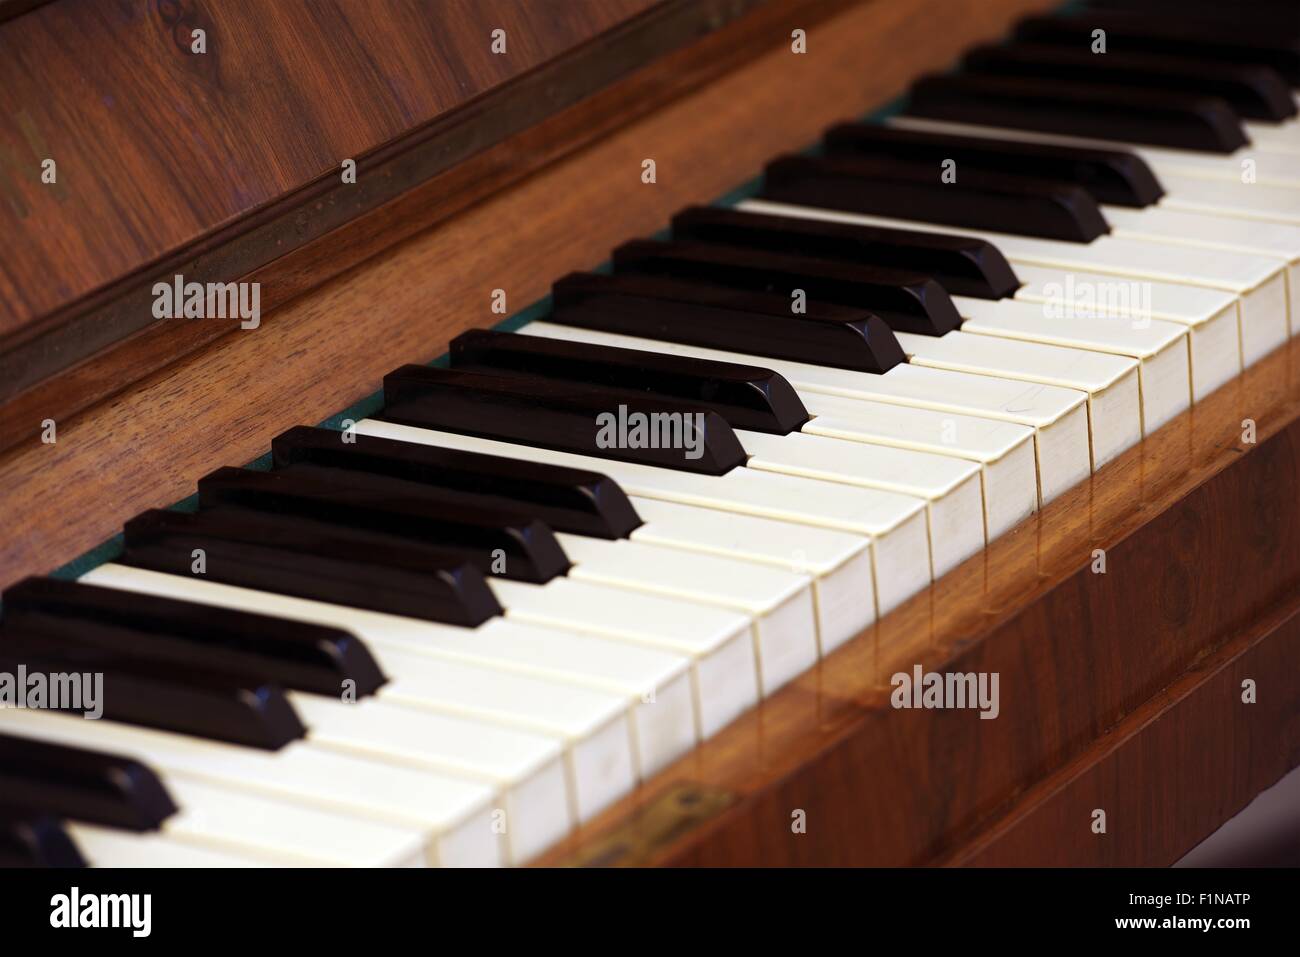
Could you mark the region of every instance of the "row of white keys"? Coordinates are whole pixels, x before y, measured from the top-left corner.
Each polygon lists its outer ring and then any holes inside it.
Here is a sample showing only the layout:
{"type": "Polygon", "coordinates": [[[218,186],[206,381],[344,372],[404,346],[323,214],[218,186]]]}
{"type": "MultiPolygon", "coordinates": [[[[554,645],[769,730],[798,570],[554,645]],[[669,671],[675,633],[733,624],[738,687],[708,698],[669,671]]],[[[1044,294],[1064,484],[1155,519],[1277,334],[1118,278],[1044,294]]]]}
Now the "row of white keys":
{"type": "Polygon", "coordinates": [[[1125,281],[1104,273],[1018,263],[1014,270],[1022,284],[1012,298],[1045,306],[1058,315],[1105,316],[1144,322],[1149,319],[1169,320],[1188,330],[1193,398],[1199,401],[1242,371],[1245,365],[1256,360],[1271,349],[1267,336],[1256,335],[1257,327],[1241,328],[1237,296],[1229,292],[1190,285],[1152,281],[1125,281]],[[1251,358],[1243,364],[1243,347],[1251,358]]]}
{"type": "Polygon", "coordinates": [[[1300,180],[1293,155],[1270,147],[1248,146],[1228,155],[1179,150],[1035,131],[957,123],[913,117],[895,117],[888,123],[902,128],[1015,141],[1129,151],[1141,157],[1151,168],[1166,191],[1159,207],[1300,226],[1300,180]]]}
{"type": "MultiPolygon", "coordinates": [[[[252,608],[278,617],[341,628],[358,636],[378,659],[382,669],[395,685],[404,676],[382,666],[386,655],[421,656],[436,661],[461,662],[557,683],[557,694],[567,694],[572,685],[622,696],[626,704],[636,745],[635,755],[641,778],[651,775],[688,750],[699,738],[689,657],[605,638],[520,624],[498,617],[472,629],[106,563],[81,579],[92,584],[236,609],[252,608]]],[[[376,693],[381,700],[390,692],[387,684],[376,693]]]]}
{"type": "MultiPolygon", "coordinates": [[[[1225,291],[1236,296],[1243,341],[1249,336],[1252,352],[1274,348],[1288,337],[1288,299],[1286,262],[1250,254],[1107,235],[1086,244],[1004,234],[818,208],[746,200],[739,207],[746,210],[802,218],[909,229],[982,238],[994,244],[1017,270],[1024,264],[1070,270],[1080,270],[1143,281],[1180,283],[1225,291]]],[[[1087,315],[1076,317],[1078,321],[1088,321],[1087,315]]]]}
{"type": "MultiPolygon", "coordinates": [[[[781,520],[794,526],[809,525],[854,533],[870,540],[877,612],[883,614],[931,582],[925,500],[902,495],[738,467],[722,476],[710,476],[407,426],[367,418],[354,427],[358,433],[397,440],[506,456],[528,461],[567,465],[608,474],[630,495],[781,520]]],[[[522,583],[494,581],[493,586],[510,600],[525,597],[522,583]]],[[[526,615],[546,625],[558,622],[537,615],[531,605],[527,608],[508,608],[507,615],[526,615]]],[[[786,546],[793,550],[801,547],[797,534],[792,534],[786,546]]],[[[614,621],[626,619],[628,613],[613,608],[610,615],[614,621]]],[[[581,583],[560,580],[559,584],[577,589],[581,583]]]]}
{"type": "Polygon", "coordinates": [[[869,540],[856,534],[731,512],[630,495],[631,502],[644,523],[630,534],[631,540],[750,561],[788,570],[811,577],[818,622],[819,655],[825,655],[872,624],[876,615],[869,540]]]}
{"type": "Polygon", "coordinates": [[[1040,507],[1033,427],[1008,421],[812,392],[803,392],[801,398],[812,419],[801,428],[803,433],[953,456],[980,464],[986,527],[990,542],[1017,525],[1040,507]]]}
{"type": "Polygon", "coordinates": [[[752,617],[760,694],[767,697],[818,660],[818,620],[810,576],[732,558],[678,550],[665,546],[630,540],[607,540],[557,532],[557,538],[573,565],[568,574],[568,579],[655,593],[735,610],[752,617]]]}
{"type": "MultiPolygon", "coordinates": [[[[1033,427],[1040,501],[1049,501],[1090,474],[1090,449],[1086,393],[1060,387],[904,364],[879,375],[772,358],[535,321],[518,330],[523,333],[625,348],[754,365],[772,369],[788,379],[813,414],[820,395],[933,411],[948,415],[982,417],[1033,427]]],[[[882,415],[865,405],[859,417],[852,406],[840,405],[836,418],[862,418],[863,435],[844,434],[837,437],[873,442],[870,423],[882,415]]],[[[953,438],[954,447],[966,443],[969,452],[951,451],[958,457],[979,461],[982,455],[996,455],[996,444],[972,455],[981,432],[970,429],[953,438]]],[[[944,433],[956,433],[955,421],[938,423],[944,433]]],[[[818,435],[816,418],[803,431],[818,435]]],[[[1005,529],[990,527],[991,538],[1005,529]]],[[[900,445],[896,440],[882,444],[900,445]]]]}
{"type": "Polygon", "coordinates": [[[987,545],[980,467],[975,463],[949,456],[799,433],[780,435],[735,430],[749,456],[748,467],[813,479],[885,490],[922,498],[926,504],[932,577],[937,580],[987,545]]]}
{"type": "Polygon", "coordinates": [[[957,296],[952,298],[962,318],[962,331],[1001,340],[1010,339],[1065,348],[1075,354],[1086,351],[1137,360],[1136,369],[1140,392],[1140,435],[1151,433],[1191,406],[1192,397],[1189,335],[1185,326],[1156,319],[1135,322],[1128,318],[1060,316],[1043,304],[1014,301],[994,301],[957,296]]]}
{"type": "MultiPolygon", "coordinates": [[[[347,831],[353,818],[363,838],[371,825],[420,835],[423,859],[435,866],[496,866],[502,859],[502,843],[493,828],[492,812],[496,792],[484,784],[323,751],[302,740],[274,752],[105,720],[86,720],[53,712],[16,711],[0,716],[0,725],[6,732],[52,743],[112,753],[139,760],[161,777],[182,812],[164,825],[161,834],[172,841],[233,849],[242,855],[282,857],[299,861],[310,857],[317,863],[377,863],[372,856],[356,857],[351,846],[338,845],[329,835],[290,829],[278,840],[265,840],[261,829],[248,831],[240,820],[206,814],[202,801],[209,792],[195,792],[188,783],[237,792],[278,805],[300,806],[331,815],[330,826],[347,831]]],[[[307,814],[304,828],[319,820],[307,814]]]]}
{"type": "Polygon", "coordinates": [[[1010,341],[958,330],[939,337],[900,333],[896,337],[911,363],[953,371],[995,375],[1075,389],[1088,394],[1090,444],[1092,468],[1096,470],[1142,438],[1142,409],[1138,362],[1122,357],[1031,342],[1010,341]]]}

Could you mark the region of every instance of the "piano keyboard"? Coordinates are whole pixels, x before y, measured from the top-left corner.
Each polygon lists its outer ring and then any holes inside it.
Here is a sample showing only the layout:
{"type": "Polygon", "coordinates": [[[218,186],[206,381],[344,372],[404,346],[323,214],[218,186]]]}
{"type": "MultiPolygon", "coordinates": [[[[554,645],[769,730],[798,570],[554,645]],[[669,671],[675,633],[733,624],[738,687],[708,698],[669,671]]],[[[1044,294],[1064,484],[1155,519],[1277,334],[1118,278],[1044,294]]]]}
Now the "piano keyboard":
{"type": "Polygon", "coordinates": [[[1184,412],[1297,333],[1300,280],[1300,71],[1294,22],[1260,25],[1101,11],[1025,20],[1010,43],[973,50],[960,74],[920,80],[902,114],[881,125],[845,124],[829,131],[818,155],[774,159],[755,199],[678,214],[669,240],[629,242],[612,253],[613,271],[558,279],[549,316],[509,334],[472,330],[451,343],[449,368],[405,366],[384,378],[384,409],[343,432],[299,426],[273,439],[271,470],[221,469],[200,480],[197,511],[148,512],[127,523],[121,556],[71,581],[28,579],[3,593],[2,665],[104,674],[103,719],[53,710],[0,712],[0,864],[127,866],[492,866],[525,864],[1057,497],[1184,412]],[[1088,53],[1096,18],[1107,21],[1109,52],[1088,53]]]}

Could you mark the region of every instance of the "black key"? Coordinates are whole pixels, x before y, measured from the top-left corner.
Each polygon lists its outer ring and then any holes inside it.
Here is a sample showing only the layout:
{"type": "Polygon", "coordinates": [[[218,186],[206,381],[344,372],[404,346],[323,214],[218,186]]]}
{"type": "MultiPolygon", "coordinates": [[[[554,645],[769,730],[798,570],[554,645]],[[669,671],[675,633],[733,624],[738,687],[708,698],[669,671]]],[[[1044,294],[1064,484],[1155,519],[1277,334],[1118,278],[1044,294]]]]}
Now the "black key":
{"type": "Polygon", "coordinates": [[[566,573],[571,565],[549,527],[516,508],[508,511],[440,497],[437,490],[382,476],[301,465],[269,472],[224,467],[202,478],[197,485],[201,509],[239,508],[279,516],[292,516],[328,525],[337,524],[357,533],[382,550],[430,547],[445,561],[468,563],[487,573],[504,563],[504,577],[540,584],[566,573]]]}
{"type": "Polygon", "coordinates": [[[692,207],[672,218],[673,238],[763,249],[798,256],[916,271],[935,278],[949,293],[991,299],[1010,297],[1020,284],[1008,262],[993,245],[981,239],[905,230],[761,214],[714,207],[692,207]]]}
{"type": "Polygon", "coordinates": [[[1296,115],[1296,103],[1283,77],[1267,67],[1212,63],[1146,53],[1108,52],[1103,55],[1051,45],[1026,43],[1007,46],[984,46],[968,53],[962,63],[966,73],[1034,80],[1043,79],[1084,84],[1130,85],[1139,90],[1162,90],[1222,98],[1243,118],[1279,122],[1296,115]]]}
{"type": "MultiPolygon", "coordinates": [[[[827,154],[834,156],[884,156],[936,169],[945,158],[955,160],[959,183],[962,171],[973,170],[1070,183],[1087,191],[1097,202],[1140,208],[1154,203],[1165,194],[1152,171],[1140,157],[1128,152],[1020,142],[972,136],[964,136],[866,124],[844,124],[827,131],[824,141],[827,154]]],[[[951,292],[969,295],[950,285],[942,276],[937,276],[951,292]]]]}
{"type": "MultiPolygon", "coordinates": [[[[279,686],[214,671],[180,668],[174,663],[142,659],[110,649],[116,638],[102,634],[112,626],[85,623],[86,640],[75,645],[59,643],[55,648],[45,635],[0,623],[0,671],[15,673],[74,676],[84,683],[87,675],[103,674],[100,701],[104,718],[275,751],[306,733],[303,725],[279,686]]],[[[70,702],[65,700],[59,710],[84,714],[70,702]]]]}
{"type": "Polygon", "coordinates": [[[388,374],[384,380],[385,407],[379,418],[407,425],[447,431],[704,474],[720,475],[746,463],[745,451],[726,420],[706,407],[677,400],[651,400],[631,392],[583,387],[553,380],[487,374],[409,365],[388,374]]]}
{"type": "Polygon", "coordinates": [[[692,242],[632,241],[613,251],[614,272],[643,274],[715,283],[753,291],[788,295],[800,288],[809,297],[871,311],[894,330],[939,336],[958,327],[961,320],[947,292],[935,280],[915,272],[813,259],[757,250],[692,242]]]}
{"type": "Polygon", "coordinates": [[[19,807],[33,808],[59,817],[137,832],[157,830],[178,808],[156,773],[137,761],[127,757],[0,733],[0,793],[5,801],[19,807]]]}
{"type": "Polygon", "coordinates": [[[926,76],[912,87],[905,114],[956,122],[1149,144],[1196,151],[1231,153],[1248,142],[1237,114],[1222,99],[1162,91],[1142,90],[1120,85],[1110,86],[1042,80],[1027,83],[1021,79],[967,75],[926,76]]]}
{"type": "Polygon", "coordinates": [[[1094,29],[1106,30],[1106,53],[1142,52],[1180,57],[1195,62],[1266,66],[1276,70],[1294,87],[1300,87],[1300,39],[1293,19],[1252,25],[1241,20],[1249,17],[1239,4],[1229,5],[1240,17],[1233,23],[1216,22],[1150,13],[1121,13],[1097,10],[1070,16],[1032,17],[1018,23],[1015,33],[1016,39],[1050,43],[1087,51],[1092,49],[1094,29]]]}
{"type": "Polygon", "coordinates": [[[294,427],[272,441],[273,468],[279,469],[305,465],[347,473],[367,473],[440,489],[447,498],[499,508],[515,507],[560,531],[608,539],[625,538],[642,523],[625,493],[612,479],[595,472],[356,434],[344,442],[343,433],[318,428],[294,427]]]}
{"type": "Polygon", "coordinates": [[[767,166],[762,196],[778,201],[1076,242],[1087,242],[1106,234],[1109,228],[1095,200],[1081,188],[1069,184],[1001,175],[957,166],[955,183],[942,183],[940,164],[921,164],[878,158],[832,156],[828,157],[782,157],[767,166]]]}
{"type": "Polygon", "coordinates": [[[1174,15],[1184,20],[1207,20],[1219,23],[1239,24],[1245,16],[1253,26],[1267,25],[1294,32],[1300,29],[1300,12],[1294,0],[1249,0],[1248,6],[1226,3],[1221,0],[1086,0],[1085,7],[1113,12],[1168,16],[1174,15]]]}
{"type": "Polygon", "coordinates": [[[0,868],[34,867],[79,868],[87,865],[79,850],[56,817],[43,811],[0,803],[0,868]]]}
{"type": "Polygon", "coordinates": [[[412,544],[381,542],[343,527],[296,518],[230,510],[197,514],[152,510],[125,523],[125,548],[120,563],[183,576],[194,575],[195,549],[203,549],[204,577],[211,581],[464,626],[475,627],[502,611],[479,570],[452,556],[412,544]]]}
{"type": "Polygon", "coordinates": [[[291,689],[338,696],[348,680],[358,696],[370,695],[386,681],[370,652],[353,634],[337,628],[162,597],[48,578],[29,578],[5,590],[3,597],[4,621],[50,637],[51,642],[75,642],[98,636],[113,640],[118,649],[135,656],[173,663],[180,669],[214,670],[273,682],[291,689]],[[86,630],[86,623],[113,626],[99,633],[86,630]]]}
{"type": "Polygon", "coordinates": [[[491,372],[531,374],[587,385],[632,390],[654,398],[679,399],[708,406],[726,419],[732,427],[776,434],[790,434],[808,421],[809,416],[794,388],[781,376],[770,369],[533,336],[473,330],[456,337],[449,346],[452,368],[491,372]]]}
{"type": "Polygon", "coordinates": [[[906,360],[892,330],[878,317],[868,312],[810,298],[803,313],[793,314],[789,297],[657,276],[572,273],[555,282],[552,291],[552,322],[657,340],[669,341],[879,374],[906,360]]]}

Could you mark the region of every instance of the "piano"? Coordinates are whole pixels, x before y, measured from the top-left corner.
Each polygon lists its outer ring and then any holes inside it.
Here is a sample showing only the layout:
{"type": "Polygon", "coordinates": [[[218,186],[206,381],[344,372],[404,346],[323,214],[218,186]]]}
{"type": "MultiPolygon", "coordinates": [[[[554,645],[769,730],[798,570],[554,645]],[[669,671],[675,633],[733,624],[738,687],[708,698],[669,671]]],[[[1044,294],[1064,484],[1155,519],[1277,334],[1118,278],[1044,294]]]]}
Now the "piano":
{"type": "Polygon", "coordinates": [[[1060,10],[1042,0],[805,0],[534,2],[130,4],[25,1],[0,7],[0,218],[0,498],[0,865],[99,867],[845,865],[1163,865],[1173,863],[1300,763],[1300,20],[1293,2],[1095,0],[1060,10]]]}

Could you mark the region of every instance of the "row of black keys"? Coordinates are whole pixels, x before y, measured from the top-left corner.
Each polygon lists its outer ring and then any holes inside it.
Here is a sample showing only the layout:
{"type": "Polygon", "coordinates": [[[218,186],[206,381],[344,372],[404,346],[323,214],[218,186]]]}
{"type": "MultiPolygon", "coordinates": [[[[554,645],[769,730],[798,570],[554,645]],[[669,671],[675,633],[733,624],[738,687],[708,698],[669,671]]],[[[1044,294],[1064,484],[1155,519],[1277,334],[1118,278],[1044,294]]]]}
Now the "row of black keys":
{"type": "Polygon", "coordinates": [[[1180,148],[1230,152],[1247,143],[1239,119],[1278,122],[1295,116],[1296,107],[1289,88],[1300,87],[1300,13],[1290,0],[1226,5],[1208,0],[1114,0],[1075,14],[1027,18],[1018,25],[1011,44],[978,48],[963,59],[961,75],[923,78],[912,90],[909,113],[994,126],[1010,126],[1180,148]],[[1104,31],[1104,53],[1098,45],[1099,31],[1104,31]]]}

